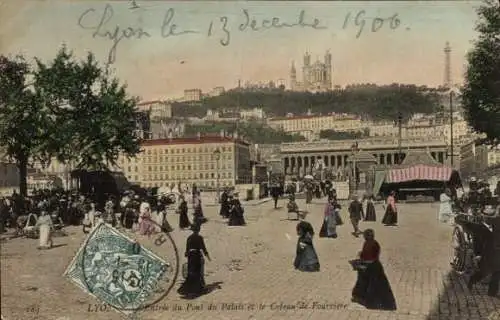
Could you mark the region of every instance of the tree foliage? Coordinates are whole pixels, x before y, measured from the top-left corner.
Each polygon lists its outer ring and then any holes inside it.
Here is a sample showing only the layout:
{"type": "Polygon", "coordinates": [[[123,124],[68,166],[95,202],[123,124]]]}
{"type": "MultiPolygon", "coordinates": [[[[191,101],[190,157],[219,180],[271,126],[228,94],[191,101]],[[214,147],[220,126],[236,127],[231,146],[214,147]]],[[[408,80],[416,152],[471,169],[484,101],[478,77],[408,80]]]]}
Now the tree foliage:
{"type": "Polygon", "coordinates": [[[271,128],[264,124],[252,122],[234,123],[236,122],[213,122],[215,123],[195,124],[186,125],[185,130],[186,135],[193,136],[197,134],[198,132],[202,134],[219,134],[223,131],[229,134],[233,134],[237,132],[239,136],[242,136],[255,143],[262,144],[278,144],[284,142],[289,142],[304,141],[305,138],[296,134],[289,134],[282,131],[271,128]]]}
{"type": "Polygon", "coordinates": [[[474,47],[467,55],[468,65],[466,73],[465,82],[462,93],[462,101],[466,118],[469,123],[476,131],[486,134],[488,141],[493,143],[500,141],[500,2],[497,0],[486,0],[483,5],[479,7],[477,12],[479,17],[476,28],[479,34],[478,39],[474,42],[474,47]]]}
{"type": "Polygon", "coordinates": [[[394,120],[397,116],[398,112],[402,112],[405,118],[415,113],[433,113],[439,106],[439,90],[411,85],[402,85],[396,84],[385,86],[379,86],[371,84],[349,86],[342,90],[336,90],[324,93],[296,92],[277,89],[252,90],[238,89],[230,90],[219,96],[204,99],[199,106],[182,103],[173,103],[173,116],[196,116],[201,117],[206,114],[207,109],[220,110],[228,108],[235,108],[248,109],[258,107],[263,108],[266,113],[275,116],[284,116],[289,113],[304,114],[309,110],[314,113],[328,114],[332,112],[341,113],[352,113],[365,116],[374,120],[394,120]]]}
{"type": "Polygon", "coordinates": [[[48,148],[55,136],[50,124],[52,119],[51,114],[42,103],[41,93],[33,90],[30,86],[31,66],[20,56],[9,58],[0,55],[0,147],[4,156],[14,160],[20,171],[20,188],[21,194],[26,194],[27,187],[26,183],[27,167],[30,158],[43,161],[48,159],[48,148]]]}
{"type": "Polygon", "coordinates": [[[21,57],[11,58],[0,56],[0,135],[0,143],[10,158],[15,159],[20,169],[21,193],[26,194],[26,167],[30,161],[39,160],[47,164],[53,156],[63,163],[73,162],[77,168],[102,169],[115,162],[120,154],[132,156],[140,151],[139,140],[135,134],[136,99],[127,95],[125,86],[120,85],[117,79],[111,78],[98,64],[92,54],[88,54],[86,59],[79,61],[64,46],[52,61],[47,63],[35,58],[36,63],[32,67],[21,57]]]}

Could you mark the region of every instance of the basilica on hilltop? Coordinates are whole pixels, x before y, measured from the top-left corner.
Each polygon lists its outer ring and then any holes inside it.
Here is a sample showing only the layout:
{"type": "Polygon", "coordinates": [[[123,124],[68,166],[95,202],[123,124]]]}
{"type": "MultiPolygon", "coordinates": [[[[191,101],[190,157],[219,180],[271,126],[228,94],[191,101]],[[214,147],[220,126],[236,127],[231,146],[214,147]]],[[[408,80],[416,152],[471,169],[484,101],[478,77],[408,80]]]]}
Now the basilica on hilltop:
{"type": "Polygon", "coordinates": [[[303,56],[302,79],[301,83],[297,79],[297,74],[294,62],[292,62],[290,73],[290,85],[292,91],[299,91],[322,92],[332,90],[332,73],[333,69],[332,62],[332,57],[329,51],[326,51],[324,58],[324,62],[320,62],[319,58],[313,63],[311,63],[311,56],[307,51],[303,56]]]}

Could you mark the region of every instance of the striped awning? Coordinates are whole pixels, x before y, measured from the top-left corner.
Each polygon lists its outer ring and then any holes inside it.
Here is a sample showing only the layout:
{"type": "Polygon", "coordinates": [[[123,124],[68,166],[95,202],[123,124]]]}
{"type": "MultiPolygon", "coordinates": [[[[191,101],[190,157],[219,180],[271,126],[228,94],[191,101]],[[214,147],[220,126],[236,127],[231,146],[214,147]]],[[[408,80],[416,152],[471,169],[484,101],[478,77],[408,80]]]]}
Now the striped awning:
{"type": "Polygon", "coordinates": [[[389,170],[386,179],[386,183],[398,183],[419,180],[444,181],[448,181],[452,175],[453,169],[449,167],[443,166],[417,165],[409,167],[389,170]]]}

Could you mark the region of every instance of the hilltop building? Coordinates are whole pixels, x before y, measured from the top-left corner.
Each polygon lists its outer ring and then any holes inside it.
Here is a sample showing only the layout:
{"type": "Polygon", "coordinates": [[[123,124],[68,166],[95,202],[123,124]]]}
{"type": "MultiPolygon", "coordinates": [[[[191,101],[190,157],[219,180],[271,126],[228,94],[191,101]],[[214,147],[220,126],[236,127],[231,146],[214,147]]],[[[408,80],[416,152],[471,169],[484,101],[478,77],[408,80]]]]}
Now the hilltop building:
{"type": "Polygon", "coordinates": [[[332,90],[332,73],[333,69],[332,64],[332,57],[329,51],[326,51],[324,58],[324,62],[321,62],[318,57],[317,62],[311,63],[311,55],[307,51],[303,57],[302,78],[302,82],[297,81],[297,74],[294,62],[292,62],[290,73],[290,83],[292,91],[299,91],[322,92],[332,90]]]}

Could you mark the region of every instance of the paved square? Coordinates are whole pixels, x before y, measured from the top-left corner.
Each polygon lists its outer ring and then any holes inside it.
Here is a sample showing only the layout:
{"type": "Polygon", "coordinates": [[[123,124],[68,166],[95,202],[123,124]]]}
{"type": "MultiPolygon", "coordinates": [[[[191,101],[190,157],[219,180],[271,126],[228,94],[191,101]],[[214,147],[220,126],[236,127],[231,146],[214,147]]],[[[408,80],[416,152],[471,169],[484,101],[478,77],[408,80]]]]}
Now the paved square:
{"type": "MultiPolygon", "coordinates": [[[[484,285],[469,292],[464,282],[449,273],[451,227],[436,223],[438,204],[400,204],[399,227],[385,227],[381,225],[382,207],[377,205],[377,222],[363,222],[361,228],[373,228],[382,247],[381,259],[397,300],[398,308],[396,312],[370,311],[351,303],[350,295],[356,276],[347,262],[361,250],[362,239],[352,237],[346,210],[341,210],[345,225],[338,227],[339,239],[320,239],[315,235],[314,243],[320,259],[321,272],[308,274],[295,271],[292,266],[296,242],[295,221],[286,221],[285,202],[281,201],[282,209],[274,210],[270,202],[255,206],[246,206],[247,227],[227,227],[218,215],[218,207],[205,207],[206,214],[210,221],[201,228],[212,259],[206,266],[206,280],[208,284],[217,283],[221,288],[195,300],[182,300],[174,290],[163,301],[138,315],[138,319],[152,320],[157,319],[335,319],[392,319],[500,319],[500,298],[487,297],[484,285]]],[[[122,315],[87,295],[63,278],[62,274],[85,238],[80,228],[71,228],[69,237],[55,239],[54,243],[67,245],[46,251],[36,250],[37,240],[13,239],[2,242],[1,263],[2,314],[5,319],[73,320],[96,319],[121,319],[122,315]]],[[[298,205],[310,211],[308,218],[318,234],[322,222],[324,201],[317,200],[307,207],[301,199],[298,205]]],[[[188,231],[175,230],[172,235],[182,255],[188,231]]],[[[170,223],[176,227],[178,216],[169,216],[170,223]]]]}

